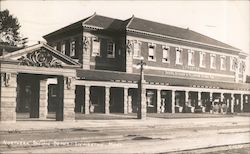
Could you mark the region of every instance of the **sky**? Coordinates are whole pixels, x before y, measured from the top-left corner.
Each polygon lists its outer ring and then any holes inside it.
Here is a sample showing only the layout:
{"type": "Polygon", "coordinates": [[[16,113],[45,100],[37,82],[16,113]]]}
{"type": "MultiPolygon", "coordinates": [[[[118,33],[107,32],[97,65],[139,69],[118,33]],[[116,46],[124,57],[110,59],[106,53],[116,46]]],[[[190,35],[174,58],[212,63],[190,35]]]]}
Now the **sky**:
{"type": "MultiPolygon", "coordinates": [[[[20,32],[23,37],[28,37],[28,45],[34,44],[38,41],[44,41],[42,37],[47,34],[58,29],[80,20],[89,16],[96,12],[97,14],[124,20],[129,18],[133,15],[137,17],[167,24],[184,28],[188,28],[228,44],[240,49],[250,55],[250,11],[249,13],[250,3],[248,0],[224,1],[212,1],[214,0],[204,1],[191,0],[183,1],[165,1],[161,0],[155,1],[137,1],[133,0],[127,1],[91,1],[77,0],[79,1],[67,0],[62,1],[52,0],[43,0],[39,1],[31,0],[8,0],[10,1],[0,0],[0,10],[8,9],[10,13],[17,17],[21,25],[20,32]]],[[[247,74],[250,74],[250,62],[247,62],[247,74]]]]}

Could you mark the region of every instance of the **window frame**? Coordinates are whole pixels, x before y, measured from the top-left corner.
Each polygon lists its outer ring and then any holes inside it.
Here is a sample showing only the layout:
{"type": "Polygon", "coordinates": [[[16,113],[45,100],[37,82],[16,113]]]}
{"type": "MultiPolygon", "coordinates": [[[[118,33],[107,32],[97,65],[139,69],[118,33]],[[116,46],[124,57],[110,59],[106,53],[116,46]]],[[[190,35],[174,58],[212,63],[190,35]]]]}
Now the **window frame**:
{"type": "Polygon", "coordinates": [[[115,58],[115,42],[111,40],[108,40],[107,42],[107,58],[115,58]],[[109,50],[109,48],[110,46],[108,45],[112,44],[112,50],[109,50]],[[112,54],[108,53],[110,51],[112,51],[112,54]]]}
{"type": "Polygon", "coordinates": [[[70,57],[75,57],[76,56],[76,40],[72,40],[70,41],[70,52],[69,55],[70,55],[70,57]],[[74,44],[74,48],[73,48],[73,44],[74,44]],[[72,52],[73,49],[75,50],[72,52]],[[73,43],[74,42],[74,43],[73,43]],[[73,54],[72,53],[73,53],[73,54]]]}
{"type": "Polygon", "coordinates": [[[210,68],[212,69],[216,69],[216,54],[210,54],[210,68]],[[214,58],[214,62],[215,66],[213,66],[212,59],[213,56],[214,58]]]}
{"type": "Polygon", "coordinates": [[[141,56],[141,51],[142,43],[140,41],[136,40],[133,42],[133,58],[136,59],[140,59],[142,55],[141,56]],[[137,55],[135,55],[135,50],[136,52],[135,48],[135,44],[136,45],[138,46],[137,53],[137,55]]]}
{"type": "Polygon", "coordinates": [[[220,70],[226,70],[226,56],[220,56],[220,70]],[[223,69],[222,64],[222,59],[224,59],[224,63],[225,67],[223,69]]]}
{"type": "Polygon", "coordinates": [[[195,65],[194,62],[194,50],[189,49],[188,52],[188,66],[194,66],[195,65]],[[192,53],[192,59],[190,61],[190,53],[192,53]]]}
{"type": "Polygon", "coordinates": [[[61,44],[61,53],[65,55],[66,53],[66,44],[67,43],[63,42],[61,44]],[[63,49],[63,47],[64,47],[64,48],[63,49]]]}
{"type": "Polygon", "coordinates": [[[175,48],[176,54],[176,64],[181,65],[183,64],[183,49],[179,47],[177,47],[175,48]],[[177,52],[180,52],[178,60],[179,59],[178,61],[177,59],[177,52]]]}
{"type": "Polygon", "coordinates": [[[162,62],[165,63],[170,63],[170,47],[166,45],[163,45],[162,48],[162,62]],[[167,52],[167,58],[165,57],[164,56],[164,51],[167,52]],[[166,59],[167,59],[167,60],[166,61],[166,59]]]}
{"type": "Polygon", "coordinates": [[[205,68],[206,66],[206,53],[201,51],[200,50],[200,54],[198,55],[200,55],[199,60],[199,66],[205,68]],[[203,62],[204,60],[204,64],[203,62]],[[202,58],[201,59],[201,57],[202,57],[202,58]]]}
{"type": "Polygon", "coordinates": [[[101,55],[101,40],[99,38],[95,37],[94,36],[91,40],[91,47],[92,51],[91,56],[96,57],[100,57],[101,55]],[[94,48],[95,43],[93,42],[96,42],[97,43],[98,41],[98,52],[93,52],[95,51],[94,48]]]}
{"type": "Polygon", "coordinates": [[[150,43],[148,45],[148,61],[156,61],[156,44],[150,43]],[[153,55],[150,55],[150,52],[152,49],[153,55]],[[150,49],[151,49],[151,50],[150,51],[150,49]],[[151,59],[151,57],[152,57],[152,58],[151,59]]]}

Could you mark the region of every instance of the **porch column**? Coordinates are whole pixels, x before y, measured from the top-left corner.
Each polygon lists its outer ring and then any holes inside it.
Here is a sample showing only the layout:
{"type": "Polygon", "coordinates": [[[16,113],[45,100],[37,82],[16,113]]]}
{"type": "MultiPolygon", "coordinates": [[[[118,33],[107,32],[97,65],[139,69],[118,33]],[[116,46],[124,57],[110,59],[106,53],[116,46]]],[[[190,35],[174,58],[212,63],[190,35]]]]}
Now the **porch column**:
{"type": "Polygon", "coordinates": [[[127,103],[128,107],[128,113],[132,113],[132,96],[129,96],[128,94],[128,105],[127,103]]]}
{"type": "Polygon", "coordinates": [[[213,93],[211,91],[209,94],[210,98],[210,101],[213,101],[213,93]]]}
{"type": "Polygon", "coordinates": [[[157,89],[157,113],[160,113],[161,108],[160,110],[161,102],[161,90],[159,89],[157,89]]]}
{"type": "Polygon", "coordinates": [[[171,97],[172,97],[171,101],[172,107],[171,106],[172,110],[172,113],[175,113],[175,90],[172,90],[172,94],[171,97]]]}
{"type": "Polygon", "coordinates": [[[58,99],[58,103],[56,115],[56,120],[59,121],[74,121],[75,119],[75,114],[74,110],[75,106],[75,88],[74,79],[71,77],[65,77],[61,76],[56,80],[58,80],[59,92],[58,99]]]}
{"type": "Polygon", "coordinates": [[[39,105],[39,118],[41,119],[45,119],[47,118],[48,108],[47,110],[48,102],[48,87],[47,80],[40,80],[40,90],[39,105]]]}
{"type": "Polygon", "coordinates": [[[0,121],[13,122],[17,121],[16,120],[16,106],[17,88],[17,74],[11,73],[2,73],[1,71],[1,79],[0,92],[0,121]]]}
{"type": "Polygon", "coordinates": [[[188,103],[189,95],[189,91],[185,91],[185,104],[188,103]]]}
{"type": "Polygon", "coordinates": [[[234,94],[231,94],[231,99],[232,97],[231,102],[231,113],[234,113],[234,106],[235,98],[234,94]]]}
{"type": "Polygon", "coordinates": [[[126,87],[124,87],[124,94],[123,92],[124,96],[124,100],[123,98],[124,104],[123,110],[124,114],[128,114],[128,109],[129,111],[128,106],[128,88],[126,87]]]}
{"type": "Polygon", "coordinates": [[[86,85],[85,86],[85,98],[84,107],[85,111],[84,112],[85,114],[89,114],[90,113],[89,109],[90,105],[89,102],[90,104],[90,86],[86,85]]]}
{"type": "Polygon", "coordinates": [[[105,114],[109,114],[110,112],[109,108],[110,106],[110,87],[105,87],[105,114]]]}
{"type": "Polygon", "coordinates": [[[243,104],[244,106],[243,99],[243,94],[240,94],[240,111],[243,112],[243,104]]]}
{"type": "Polygon", "coordinates": [[[198,93],[198,106],[202,106],[201,93],[201,91],[196,92],[198,93]]]}
{"type": "Polygon", "coordinates": [[[221,93],[221,102],[224,102],[224,93],[221,93]]]}

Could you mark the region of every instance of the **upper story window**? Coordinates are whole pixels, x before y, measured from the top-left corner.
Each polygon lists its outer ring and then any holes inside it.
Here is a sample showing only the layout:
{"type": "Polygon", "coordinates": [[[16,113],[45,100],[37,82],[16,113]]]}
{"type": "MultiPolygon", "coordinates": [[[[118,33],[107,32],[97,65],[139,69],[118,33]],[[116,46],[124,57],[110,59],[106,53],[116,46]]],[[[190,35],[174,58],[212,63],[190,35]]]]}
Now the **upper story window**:
{"type": "Polygon", "coordinates": [[[73,39],[70,43],[70,55],[71,57],[75,56],[76,48],[76,41],[74,40],[73,39]]]}
{"type": "Polygon", "coordinates": [[[66,46],[64,42],[61,44],[61,50],[62,54],[65,54],[66,48],[66,46]]]}
{"type": "Polygon", "coordinates": [[[168,62],[169,63],[170,62],[169,55],[169,47],[167,46],[163,46],[162,49],[163,53],[161,54],[163,55],[162,62],[168,62]]]}
{"type": "Polygon", "coordinates": [[[149,44],[148,47],[148,60],[155,61],[156,60],[155,55],[155,51],[156,45],[154,44],[149,44]]]}
{"type": "Polygon", "coordinates": [[[107,44],[107,57],[110,58],[115,58],[115,43],[111,41],[108,41],[107,44]]]}
{"type": "Polygon", "coordinates": [[[57,45],[56,44],[52,46],[54,50],[57,50],[57,45]]]}
{"type": "Polygon", "coordinates": [[[182,64],[183,63],[182,58],[182,51],[184,51],[180,48],[176,48],[176,64],[182,64]]]}
{"type": "Polygon", "coordinates": [[[200,67],[205,67],[206,61],[206,54],[204,52],[200,52],[200,64],[199,62],[200,67]]]}
{"type": "Polygon", "coordinates": [[[238,59],[235,57],[230,57],[230,71],[235,71],[238,67],[238,59]]]}
{"type": "Polygon", "coordinates": [[[140,58],[141,56],[141,42],[137,41],[134,42],[133,56],[135,58],[140,58]]]}
{"type": "Polygon", "coordinates": [[[222,56],[221,58],[220,56],[220,69],[222,70],[226,70],[226,57],[222,56]]]}
{"type": "Polygon", "coordinates": [[[194,66],[194,51],[192,50],[188,50],[188,65],[190,66],[194,66]]]}
{"type": "Polygon", "coordinates": [[[216,67],[216,55],[212,54],[210,56],[210,68],[215,69],[216,67]]]}
{"type": "Polygon", "coordinates": [[[92,38],[92,56],[100,56],[100,40],[96,38],[92,38]]]}

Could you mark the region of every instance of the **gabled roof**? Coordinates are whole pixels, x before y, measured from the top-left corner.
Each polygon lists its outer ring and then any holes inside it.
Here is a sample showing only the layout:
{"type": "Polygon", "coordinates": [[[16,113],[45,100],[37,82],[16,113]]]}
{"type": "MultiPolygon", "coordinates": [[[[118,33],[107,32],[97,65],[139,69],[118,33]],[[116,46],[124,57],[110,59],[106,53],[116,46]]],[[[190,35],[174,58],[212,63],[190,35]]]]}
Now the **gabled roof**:
{"type": "Polygon", "coordinates": [[[86,26],[94,27],[98,29],[115,30],[116,30],[120,31],[124,29],[125,31],[124,26],[124,21],[122,20],[112,18],[99,15],[96,14],[93,16],[88,20],[85,21],[87,22],[83,22],[83,25],[86,26]]]}
{"type": "Polygon", "coordinates": [[[64,27],[57,30],[48,34],[43,36],[43,38],[47,39],[52,36],[59,34],[63,32],[68,31],[75,29],[80,28],[82,27],[82,23],[92,17],[93,16],[89,16],[89,17],[83,19],[79,21],[64,27]]]}
{"type": "Polygon", "coordinates": [[[190,41],[192,41],[205,44],[219,47],[226,48],[239,51],[241,50],[229,45],[209,37],[196,32],[191,30],[178,27],[160,23],[143,19],[135,17],[133,17],[127,26],[128,29],[136,30],[146,32],[153,34],[157,34],[171,37],[185,40],[190,41]]]}
{"type": "MultiPolygon", "coordinates": [[[[0,57],[0,61],[4,61],[17,62],[19,63],[23,60],[21,59],[29,60],[27,61],[35,64],[39,58],[39,52],[41,52],[40,48],[47,52],[50,57],[58,61],[60,61],[61,64],[62,62],[62,66],[69,67],[79,67],[82,65],[71,58],[54,49],[50,46],[46,44],[40,43],[42,44],[36,44],[20,50],[1,56],[0,57]],[[37,53],[34,53],[35,52],[37,53]]],[[[40,55],[42,56],[44,55],[40,55]]],[[[44,57],[40,57],[42,58],[44,57]]],[[[44,58],[46,58],[45,56],[44,58]]]]}
{"type": "Polygon", "coordinates": [[[52,36],[59,34],[63,32],[72,30],[77,28],[81,28],[82,26],[95,29],[115,31],[135,31],[149,34],[150,35],[162,36],[183,41],[205,45],[224,49],[228,49],[236,52],[240,52],[241,50],[239,49],[219,41],[199,33],[191,30],[182,28],[161,23],[147,20],[139,18],[133,16],[130,18],[126,20],[121,20],[103,16],[102,16],[95,13],[93,15],[86,18],[77,22],[62,28],[56,31],[51,33],[44,36],[45,40],[52,36]]]}

